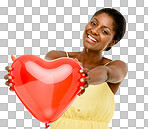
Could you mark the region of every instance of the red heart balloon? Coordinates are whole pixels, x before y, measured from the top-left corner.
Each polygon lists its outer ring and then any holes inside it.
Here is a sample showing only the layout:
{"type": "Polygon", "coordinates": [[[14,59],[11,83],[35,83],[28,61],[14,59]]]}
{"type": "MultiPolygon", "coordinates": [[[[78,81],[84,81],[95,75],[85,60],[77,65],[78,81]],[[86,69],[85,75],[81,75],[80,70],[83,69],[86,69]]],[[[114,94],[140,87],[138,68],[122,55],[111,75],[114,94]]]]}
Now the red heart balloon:
{"type": "Polygon", "coordinates": [[[83,68],[82,67],[76,60],[69,58],[63,57],[55,60],[49,61],[44,60],[36,56],[32,55],[23,55],[16,59],[11,66],[13,68],[10,72],[10,76],[12,76],[12,80],[8,80],[14,85],[12,87],[15,92],[21,101],[24,105],[30,112],[35,118],[44,123],[51,123],[58,119],[68,108],[72,103],[80,92],[81,92],[80,88],[84,83],[80,82],[80,79],[86,75],[79,72],[79,70],[83,68]]]}

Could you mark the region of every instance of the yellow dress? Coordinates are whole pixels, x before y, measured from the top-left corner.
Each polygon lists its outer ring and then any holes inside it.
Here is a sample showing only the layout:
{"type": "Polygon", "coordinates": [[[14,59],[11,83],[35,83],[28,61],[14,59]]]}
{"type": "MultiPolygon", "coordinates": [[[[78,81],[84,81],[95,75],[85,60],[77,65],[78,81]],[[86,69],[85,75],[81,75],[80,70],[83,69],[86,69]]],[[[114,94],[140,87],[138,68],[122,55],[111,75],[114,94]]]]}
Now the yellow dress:
{"type": "Polygon", "coordinates": [[[79,96],[75,99],[73,103],[68,109],[59,119],[52,123],[51,129],[109,129],[109,127],[108,125],[114,113],[115,107],[114,95],[107,83],[108,82],[104,82],[104,83],[96,85],[89,85],[89,87],[85,89],[85,91],[83,95],[79,96]]]}

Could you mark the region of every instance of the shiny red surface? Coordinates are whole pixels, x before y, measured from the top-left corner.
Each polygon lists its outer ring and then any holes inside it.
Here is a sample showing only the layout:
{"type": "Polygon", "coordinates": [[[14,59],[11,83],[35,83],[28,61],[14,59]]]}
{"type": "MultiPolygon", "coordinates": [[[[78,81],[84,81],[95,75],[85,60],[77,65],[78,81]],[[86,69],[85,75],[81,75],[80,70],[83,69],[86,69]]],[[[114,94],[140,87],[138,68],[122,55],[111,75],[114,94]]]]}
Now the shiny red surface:
{"type": "Polygon", "coordinates": [[[11,77],[12,75],[12,79],[13,80],[9,81],[13,83],[13,88],[15,92],[21,101],[24,105],[35,118],[44,123],[51,123],[58,119],[68,108],[72,103],[81,91],[80,88],[84,83],[80,82],[80,79],[86,75],[79,72],[79,70],[83,68],[82,67],[76,60],[69,58],[63,57],[55,60],[49,61],[44,60],[36,56],[32,55],[23,55],[16,59],[11,66],[12,70],[10,72],[11,77]]]}

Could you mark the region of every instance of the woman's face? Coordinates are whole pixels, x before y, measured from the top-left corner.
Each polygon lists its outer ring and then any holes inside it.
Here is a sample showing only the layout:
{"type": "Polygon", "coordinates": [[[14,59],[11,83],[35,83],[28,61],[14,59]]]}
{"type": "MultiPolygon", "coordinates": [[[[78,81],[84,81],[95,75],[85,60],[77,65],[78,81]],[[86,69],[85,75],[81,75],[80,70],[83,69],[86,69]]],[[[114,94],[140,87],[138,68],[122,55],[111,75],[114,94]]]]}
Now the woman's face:
{"type": "Polygon", "coordinates": [[[108,47],[112,47],[115,43],[115,41],[113,40],[115,33],[113,26],[114,22],[112,18],[113,17],[111,17],[107,14],[105,13],[103,13],[93,17],[90,22],[86,25],[83,35],[83,43],[84,47],[85,47],[93,51],[102,51],[106,49],[108,47]]]}

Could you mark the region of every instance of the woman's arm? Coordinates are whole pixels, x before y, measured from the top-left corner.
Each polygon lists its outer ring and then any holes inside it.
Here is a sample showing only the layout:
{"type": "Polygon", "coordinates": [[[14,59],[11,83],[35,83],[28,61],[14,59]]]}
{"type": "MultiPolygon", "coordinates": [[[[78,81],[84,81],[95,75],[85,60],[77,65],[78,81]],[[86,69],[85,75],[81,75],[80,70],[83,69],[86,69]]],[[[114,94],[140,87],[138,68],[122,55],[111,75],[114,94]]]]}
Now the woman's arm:
{"type": "Polygon", "coordinates": [[[117,60],[115,61],[114,61],[105,66],[101,66],[95,67],[96,68],[90,70],[87,74],[88,74],[88,77],[90,77],[90,80],[87,81],[89,85],[90,84],[94,84],[94,85],[102,83],[106,81],[107,82],[114,83],[118,83],[122,81],[125,77],[127,73],[128,69],[126,64],[123,61],[117,60]]]}
{"type": "Polygon", "coordinates": [[[66,57],[65,52],[63,51],[56,50],[52,50],[50,51],[45,55],[44,59],[47,60],[52,60],[63,57],[66,57]]]}
{"type": "Polygon", "coordinates": [[[49,51],[45,56],[44,59],[47,60],[51,60],[55,59],[55,55],[56,51],[54,50],[49,51]]]}

